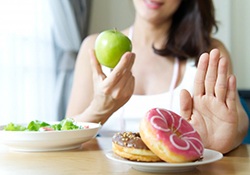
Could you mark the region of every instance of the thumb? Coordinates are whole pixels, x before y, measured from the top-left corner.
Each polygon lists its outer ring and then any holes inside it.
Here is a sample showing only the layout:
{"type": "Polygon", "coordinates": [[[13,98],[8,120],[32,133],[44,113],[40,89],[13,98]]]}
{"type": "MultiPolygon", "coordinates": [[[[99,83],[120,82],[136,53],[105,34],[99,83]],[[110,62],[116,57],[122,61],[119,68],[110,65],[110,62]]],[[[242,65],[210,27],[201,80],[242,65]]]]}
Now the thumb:
{"type": "Polygon", "coordinates": [[[94,50],[89,50],[89,54],[90,58],[91,67],[93,74],[94,77],[101,77],[101,78],[103,81],[106,77],[107,76],[103,73],[102,68],[96,57],[95,52],[94,50]]]}
{"type": "Polygon", "coordinates": [[[180,115],[185,119],[189,121],[191,118],[193,105],[192,102],[192,98],[190,94],[187,90],[183,89],[182,91],[181,89],[180,98],[180,115]]]}

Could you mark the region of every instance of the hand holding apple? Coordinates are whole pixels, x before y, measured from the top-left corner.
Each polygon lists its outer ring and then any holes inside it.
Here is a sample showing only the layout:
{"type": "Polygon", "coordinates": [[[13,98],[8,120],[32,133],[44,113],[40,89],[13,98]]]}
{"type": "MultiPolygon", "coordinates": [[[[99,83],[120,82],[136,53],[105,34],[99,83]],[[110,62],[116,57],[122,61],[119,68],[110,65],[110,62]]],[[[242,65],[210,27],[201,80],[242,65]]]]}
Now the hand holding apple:
{"type": "Polygon", "coordinates": [[[132,44],[130,39],[127,36],[120,32],[115,29],[111,30],[107,30],[100,33],[97,38],[95,42],[95,52],[97,59],[99,63],[110,68],[114,68],[118,63],[125,52],[131,52],[132,48],[132,44]]]}

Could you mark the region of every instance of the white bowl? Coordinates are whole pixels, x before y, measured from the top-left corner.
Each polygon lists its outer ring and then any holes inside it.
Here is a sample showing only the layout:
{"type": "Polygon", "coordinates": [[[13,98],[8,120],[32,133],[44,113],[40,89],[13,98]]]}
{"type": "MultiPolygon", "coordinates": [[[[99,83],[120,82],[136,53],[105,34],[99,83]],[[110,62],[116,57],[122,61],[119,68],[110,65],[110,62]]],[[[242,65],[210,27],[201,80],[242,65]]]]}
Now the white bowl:
{"type": "Polygon", "coordinates": [[[11,150],[18,151],[34,152],[53,151],[57,151],[73,149],[80,147],[82,143],[88,141],[96,136],[101,126],[102,125],[95,123],[79,122],[76,124],[84,126],[88,126],[89,128],[72,130],[54,131],[3,131],[4,125],[0,126],[0,143],[7,145],[11,150]]]}

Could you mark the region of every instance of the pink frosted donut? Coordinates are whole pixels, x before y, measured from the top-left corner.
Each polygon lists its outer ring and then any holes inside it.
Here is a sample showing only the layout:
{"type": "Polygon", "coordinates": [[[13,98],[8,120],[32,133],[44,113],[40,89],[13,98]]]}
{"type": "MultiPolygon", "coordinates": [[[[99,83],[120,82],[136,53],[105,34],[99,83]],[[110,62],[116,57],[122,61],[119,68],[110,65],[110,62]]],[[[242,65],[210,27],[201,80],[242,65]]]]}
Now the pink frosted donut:
{"type": "Polygon", "coordinates": [[[194,129],[191,124],[190,124],[184,119],[175,113],[165,109],[155,108],[148,111],[146,115],[142,120],[140,124],[140,136],[143,141],[149,148],[154,153],[163,160],[167,162],[175,163],[188,162],[194,161],[201,158],[203,154],[204,148],[199,134],[194,129]]]}

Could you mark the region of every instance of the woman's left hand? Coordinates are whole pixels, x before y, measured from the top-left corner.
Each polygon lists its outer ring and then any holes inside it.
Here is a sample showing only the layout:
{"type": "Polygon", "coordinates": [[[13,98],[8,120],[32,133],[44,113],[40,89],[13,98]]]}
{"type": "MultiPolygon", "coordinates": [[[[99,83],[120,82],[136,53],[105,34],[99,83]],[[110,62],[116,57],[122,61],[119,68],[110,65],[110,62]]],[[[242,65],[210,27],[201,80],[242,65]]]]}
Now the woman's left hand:
{"type": "Polygon", "coordinates": [[[229,74],[229,59],[224,57],[220,57],[220,53],[218,49],[213,49],[209,54],[205,53],[201,55],[197,68],[197,71],[194,83],[194,93],[192,98],[188,91],[184,90],[181,93],[181,115],[192,124],[195,129],[197,130],[201,137],[205,147],[208,148],[220,151],[220,152],[225,153],[231,150],[234,144],[238,131],[238,120],[237,105],[236,101],[237,97],[236,80],[235,76],[229,74]]]}

